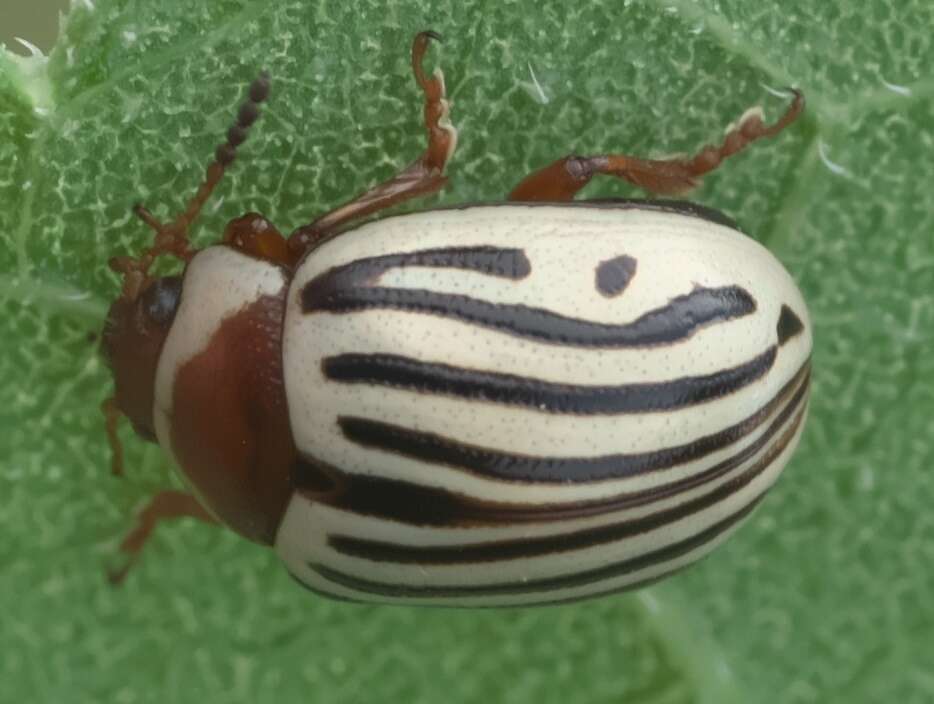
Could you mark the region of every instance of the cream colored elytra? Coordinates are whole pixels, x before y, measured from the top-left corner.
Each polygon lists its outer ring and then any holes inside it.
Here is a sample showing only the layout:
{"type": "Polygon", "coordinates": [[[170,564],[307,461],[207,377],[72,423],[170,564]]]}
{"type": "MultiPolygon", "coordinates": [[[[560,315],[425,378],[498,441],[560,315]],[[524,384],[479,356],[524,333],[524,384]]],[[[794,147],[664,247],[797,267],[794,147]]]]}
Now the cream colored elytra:
{"type": "Polygon", "coordinates": [[[804,300],[787,272],[767,250],[740,232],[698,214],[632,203],[545,205],[508,204],[422,212],[369,223],[330,240],[311,253],[296,271],[288,296],[283,342],[284,373],[293,432],[299,453],[346,478],[344,499],[295,493],[278,532],[276,549],[291,572],[312,589],[351,599],[481,605],[563,601],[643,583],[696,560],[728,536],[772,484],[795,448],[806,412],[812,330],[804,300]],[[638,346],[596,345],[531,336],[475,318],[447,313],[445,306],[526,312],[531,316],[625,327],[699,290],[740,288],[754,300],[753,310],[692,327],[690,319],[667,322],[692,329],[682,340],[638,346]],[[612,387],[640,390],[714,379],[761,357],[773,348],[771,364],[721,395],[638,412],[567,412],[470,392],[470,379],[485,379],[524,398],[543,387],[599,396],[612,387]],[[530,265],[527,275],[509,277],[467,267],[426,263],[387,266],[352,285],[379,298],[344,308],[303,304],[306,286],[355,261],[453,248],[519,250],[530,265]],[[427,364],[457,391],[426,388],[423,382],[400,378],[340,380],[326,376],[323,362],[344,356],[406,359],[405,365],[427,364]],[[601,263],[626,255],[636,261],[635,273],[622,291],[611,297],[597,289],[596,272],[601,263]],[[402,305],[388,289],[444,302],[437,308],[402,305]],[[786,340],[778,340],[784,306],[798,323],[786,340]],[[539,479],[555,467],[578,468],[562,479],[539,479]],[[351,503],[366,487],[367,505],[351,503]],[[603,468],[599,477],[588,473],[595,462],[603,468]],[[638,472],[620,468],[645,460],[638,472]],[[402,504],[381,506],[380,496],[402,504]]]}

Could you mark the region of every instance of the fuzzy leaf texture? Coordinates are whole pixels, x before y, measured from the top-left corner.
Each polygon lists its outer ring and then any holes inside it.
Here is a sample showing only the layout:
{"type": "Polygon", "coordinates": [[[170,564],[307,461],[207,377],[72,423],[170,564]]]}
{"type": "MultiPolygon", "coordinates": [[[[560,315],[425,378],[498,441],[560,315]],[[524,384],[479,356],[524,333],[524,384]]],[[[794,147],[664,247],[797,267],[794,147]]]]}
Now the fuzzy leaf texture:
{"type": "MultiPolygon", "coordinates": [[[[432,704],[439,702],[699,704],[934,702],[929,650],[934,626],[934,207],[934,5],[924,0],[754,3],[741,0],[454,1],[316,2],[83,0],[72,7],[48,61],[0,54],[0,560],[0,702],[328,702],[432,704]],[[177,213],[195,188],[248,83],[263,66],[274,76],[269,106],[194,231],[197,244],[217,238],[228,218],[257,209],[286,232],[406,164],[423,148],[420,101],[407,64],[410,37],[426,27],[446,36],[428,60],[444,67],[461,141],[447,190],[428,204],[501,199],[523,174],[566,153],[615,150],[648,157],[690,151],[719,138],[723,128],[754,104],[775,117],[786,103],[772,92],[796,84],[810,100],[804,119],[778,138],[757,144],[706,179],[692,198],[730,214],[786,264],[809,300],[816,333],[812,414],[799,451],[766,502],[734,537],[699,565],[648,590],[566,607],[472,612],[344,605],[323,600],[294,585],[271,553],[216,529],[186,521],[161,529],[123,588],[111,589],[103,574],[133,511],[156,489],[171,483],[167,460],[123,429],[129,478],[113,479],[98,406],[112,386],[92,338],[119,286],[106,259],[138,250],[150,234],[129,212],[141,200],[163,219],[177,213]]],[[[601,179],[586,189],[589,197],[640,195],[623,184],[601,179]]]]}

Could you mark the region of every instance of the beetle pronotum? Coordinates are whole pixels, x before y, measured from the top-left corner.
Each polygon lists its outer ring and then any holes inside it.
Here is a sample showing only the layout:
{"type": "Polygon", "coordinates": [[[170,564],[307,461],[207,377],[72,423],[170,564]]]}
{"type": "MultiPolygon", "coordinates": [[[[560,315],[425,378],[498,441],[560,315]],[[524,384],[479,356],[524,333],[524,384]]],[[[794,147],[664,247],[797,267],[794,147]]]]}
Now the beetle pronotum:
{"type": "Polygon", "coordinates": [[[355,224],[386,207],[439,190],[456,143],[441,72],[426,76],[421,60],[434,33],[422,31],[414,40],[411,65],[424,97],[428,149],[401,173],[284,237],[261,215],[250,212],[228,223],[221,244],[194,250],[187,231],[231,162],[269,93],[268,75],[258,77],[196,195],[182,214],[166,225],[140,205],[134,210],[156,235],[142,255],[110,260],[124,285],[108,316],[101,344],[115,379],[115,396],[105,404],[116,469],[123,471],[115,430],[118,414],[127,416],[140,436],[159,443],[178,465],[191,493],[165,491],[155,496],[122,546],[131,563],[157,522],[184,515],[222,523],[249,539],[275,547],[293,576],[313,590],[344,599],[466,605],[554,603],[612,592],[656,580],[696,560],[725,539],[756,506],[788,460],[802,430],[808,400],[811,328],[804,300],[779,262],[719,213],[686,202],[650,200],[573,201],[575,194],[596,174],[613,175],[657,194],[679,194],[750,142],[782,132],[804,108],[799,92],[778,122],[766,125],[759,110],[748,111],[718,145],[691,157],[651,160],[620,155],[568,156],[524,178],[505,202],[438,209],[355,224]],[[163,254],[185,262],[182,276],[154,277],[149,268],[163,254]]]}

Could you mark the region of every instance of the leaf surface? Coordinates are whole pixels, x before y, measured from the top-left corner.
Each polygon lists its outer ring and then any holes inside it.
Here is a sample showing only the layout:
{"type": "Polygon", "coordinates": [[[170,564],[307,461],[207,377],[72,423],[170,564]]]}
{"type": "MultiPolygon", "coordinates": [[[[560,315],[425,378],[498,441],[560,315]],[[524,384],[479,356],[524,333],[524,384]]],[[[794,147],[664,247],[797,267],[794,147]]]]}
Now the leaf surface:
{"type": "MultiPolygon", "coordinates": [[[[74,5],[48,61],[0,53],[0,454],[2,600],[0,682],[27,702],[265,701],[399,702],[862,702],[934,700],[929,647],[934,625],[934,451],[934,79],[934,5],[916,0],[897,3],[602,0],[595,2],[298,2],[85,0],[74,5]],[[346,606],[315,598],[291,583],[270,553],[222,532],[185,522],[161,530],[123,589],[109,589],[102,574],[134,507],[171,479],[162,454],[125,434],[130,478],[112,479],[98,404],[110,391],[110,380],[92,339],[119,284],[106,267],[107,257],[138,250],[149,234],[129,211],[140,200],[164,219],[176,213],[194,190],[250,79],[264,66],[275,77],[269,106],[195,231],[200,244],[215,239],[227,220],[249,210],[261,211],[286,232],[392,173],[422,150],[420,107],[407,62],[412,33],[430,26],[447,39],[429,58],[444,67],[461,141],[441,203],[499,199],[528,171],[566,153],[615,150],[645,156],[694,151],[755,103],[774,116],[785,104],[773,91],[799,85],[810,100],[805,118],[778,139],[758,144],[707,178],[694,199],[728,213],[783,260],[809,299],[816,331],[811,417],[801,448],[770,497],[737,536],[691,571],[643,592],[558,609],[475,612],[346,606]]],[[[617,182],[599,181],[586,189],[590,197],[637,195],[617,182]]]]}

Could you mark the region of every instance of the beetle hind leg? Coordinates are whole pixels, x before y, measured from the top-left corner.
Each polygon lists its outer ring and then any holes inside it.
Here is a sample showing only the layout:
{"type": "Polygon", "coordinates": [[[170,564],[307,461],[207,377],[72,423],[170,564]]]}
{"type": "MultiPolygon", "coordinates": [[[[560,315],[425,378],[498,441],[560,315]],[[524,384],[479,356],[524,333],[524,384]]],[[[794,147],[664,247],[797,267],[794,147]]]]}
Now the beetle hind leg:
{"type": "Polygon", "coordinates": [[[195,518],[207,523],[216,524],[216,519],[208,513],[195,497],[190,494],[176,490],[163,490],[154,495],[137,517],[136,525],[124,538],[119,547],[126,558],[121,566],[109,569],[107,573],[111,584],[117,585],[122,582],[138,558],[143,548],[148,541],[157,525],[164,521],[187,517],[195,518]]]}
{"type": "Polygon", "coordinates": [[[729,127],[720,146],[707,146],[691,157],[677,157],[666,159],[645,159],[623,155],[573,156],[565,157],[527,176],[509,195],[509,201],[570,201],[597,173],[614,176],[655,194],[674,195],[685,193],[697,185],[701,176],[717,168],[722,161],[758,139],[777,135],[799,116],[804,106],[803,93],[793,89],[793,100],[781,118],[771,124],[764,124],[761,109],[755,108],[747,111],[738,122],[729,127]]]}
{"type": "Polygon", "coordinates": [[[458,133],[450,120],[450,105],[447,99],[443,74],[437,67],[431,76],[424,72],[423,59],[431,40],[440,41],[440,35],[431,31],[423,31],[416,35],[412,47],[412,69],[417,84],[424,93],[424,121],[428,136],[428,147],[417,159],[395,176],[296,230],[289,236],[289,246],[297,257],[311,248],[321,239],[347,223],[416,197],[431,194],[441,189],[448,182],[443,172],[456,147],[458,133]]]}
{"type": "Polygon", "coordinates": [[[117,432],[118,424],[122,414],[117,405],[115,396],[110,396],[101,403],[101,410],[105,418],[105,430],[111,451],[111,471],[114,476],[124,476],[124,469],[123,448],[117,432]]]}

